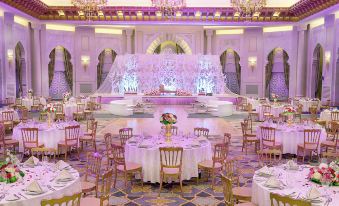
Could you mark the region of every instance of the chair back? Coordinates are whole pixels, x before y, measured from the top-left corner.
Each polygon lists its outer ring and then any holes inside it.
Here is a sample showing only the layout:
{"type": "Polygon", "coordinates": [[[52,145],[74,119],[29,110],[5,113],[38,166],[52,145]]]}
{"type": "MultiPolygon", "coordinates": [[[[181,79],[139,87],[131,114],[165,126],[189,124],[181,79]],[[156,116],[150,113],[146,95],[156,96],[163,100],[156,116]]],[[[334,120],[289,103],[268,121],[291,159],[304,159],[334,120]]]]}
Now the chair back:
{"type": "Polygon", "coordinates": [[[90,134],[92,137],[92,139],[95,139],[96,138],[96,134],[98,122],[97,121],[93,121],[91,122],[90,131],[89,129],[90,134]]]}
{"type": "Polygon", "coordinates": [[[243,136],[245,136],[249,133],[247,133],[248,129],[248,122],[244,122],[246,121],[242,122],[241,123],[242,132],[243,136]]]}
{"type": "Polygon", "coordinates": [[[245,120],[244,118],[244,123],[248,124],[247,125],[247,131],[250,131],[250,133],[254,132],[253,131],[252,127],[253,129],[252,119],[250,118],[246,118],[245,120]]]}
{"type": "Polygon", "coordinates": [[[303,109],[303,105],[299,103],[297,104],[296,113],[298,114],[302,114],[303,109]]]}
{"type": "Polygon", "coordinates": [[[0,123],[0,144],[5,145],[5,125],[4,127],[3,123],[0,123]]]}
{"type": "Polygon", "coordinates": [[[339,121],[339,111],[332,111],[331,114],[331,120],[334,121],[339,121]]]}
{"type": "Polygon", "coordinates": [[[237,160],[233,158],[234,159],[229,159],[225,161],[224,162],[225,175],[232,180],[233,180],[235,176],[239,174],[238,169],[237,160]]]}
{"type": "Polygon", "coordinates": [[[304,147],[305,149],[308,145],[312,146],[312,145],[317,147],[315,148],[318,148],[320,139],[321,131],[320,129],[305,129],[304,132],[304,147]]]}
{"type": "Polygon", "coordinates": [[[261,137],[263,145],[266,145],[275,146],[275,135],[276,129],[272,127],[267,127],[261,126],[260,129],[261,133],[261,137]]]}
{"type": "Polygon", "coordinates": [[[213,167],[214,167],[216,163],[220,163],[222,166],[224,162],[225,161],[228,154],[228,145],[224,143],[219,143],[215,145],[214,149],[214,153],[212,158],[213,162],[213,167]]]}
{"type": "Polygon", "coordinates": [[[178,133],[178,127],[177,126],[173,126],[172,124],[171,129],[171,131],[173,135],[177,135],[178,133]]]}
{"type": "Polygon", "coordinates": [[[224,195],[224,199],[226,206],[234,206],[234,199],[232,189],[232,181],[231,179],[227,177],[222,174],[221,176],[223,191],[224,195]]]}
{"type": "Polygon", "coordinates": [[[53,162],[56,162],[56,158],[57,150],[53,148],[50,148],[42,147],[41,148],[37,147],[35,148],[32,148],[31,151],[32,155],[35,156],[41,160],[42,160],[43,155],[44,156],[49,156],[50,159],[53,159],[53,162]]]}
{"type": "Polygon", "coordinates": [[[83,103],[77,103],[77,113],[80,113],[84,112],[85,108],[85,104],[83,103]]]}
{"type": "Polygon", "coordinates": [[[69,126],[65,127],[65,143],[66,145],[71,144],[75,142],[78,144],[80,129],[80,125],[77,125],[73,126],[69,126]]]}
{"type": "Polygon", "coordinates": [[[278,194],[274,193],[270,193],[271,206],[280,205],[288,206],[286,205],[293,206],[310,206],[312,205],[310,201],[308,201],[300,199],[294,199],[289,196],[282,196],[278,194]]]}
{"type": "Polygon", "coordinates": [[[24,107],[20,107],[19,110],[21,114],[20,119],[21,122],[26,122],[28,119],[28,109],[24,107]]]}
{"type": "Polygon", "coordinates": [[[113,161],[116,168],[119,165],[124,165],[124,169],[126,170],[125,158],[124,153],[124,147],[119,145],[114,144],[110,144],[112,145],[113,161]]]}
{"type": "Polygon", "coordinates": [[[160,149],[159,147],[160,155],[160,159],[161,171],[165,170],[163,169],[166,168],[177,168],[179,169],[179,173],[181,173],[182,169],[183,147],[162,147],[160,149]]]}
{"type": "Polygon", "coordinates": [[[309,111],[311,115],[311,118],[312,120],[317,119],[317,111],[318,107],[313,105],[309,107],[309,111]]]}
{"type": "Polygon", "coordinates": [[[194,128],[194,135],[198,137],[203,136],[208,137],[209,133],[209,129],[207,128],[201,128],[197,127],[199,128],[194,128]]]}
{"type": "Polygon", "coordinates": [[[121,146],[125,146],[125,145],[129,138],[130,139],[133,135],[133,128],[121,128],[123,129],[119,129],[119,135],[121,143],[121,146]]]}
{"type": "Polygon", "coordinates": [[[269,166],[273,166],[277,165],[281,163],[282,155],[282,151],[278,149],[263,149],[265,150],[260,150],[257,152],[259,161],[259,164],[261,167],[266,165],[269,166]]]}
{"type": "Polygon", "coordinates": [[[63,205],[72,206],[80,206],[80,202],[82,193],[81,192],[76,194],[75,194],[71,196],[65,196],[61,198],[57,199],[42,200],[41,202],[41,206],[65,206],[63,205]]]}
{"type": "Polygon", "coordinates": [[[229,133],[224,133],[224,138],[223,143],[230,145],[231,143],[231,134],[229,133]]]}
{"type": "Polygon", "coordinates": [[[55,104],[54,106],[56,109],[56,113],[62,113],[63,114],[64,113],[64,109],[63,104],[59,103],[55,104]]]}
{"type": "Polygon", "coordinates": [[[109,204],[104,204],[105,202],[108,203],[111,193],[112,186],[113,174],[113,170],[111,169],[109,170],[103,174],[101,183],[100,200],[100,206],[108,205],[109,204]]]}
{"type": "Polygon", "coordinates": [[[8,110],[10,111],[3,111],[2,114],[2,121],[13,121],[13,117],[14,111],[8,110]]]}
{"type": "Polygon", "coordinates": [[[87,181],[88,177],[88,176],[92,176],[96,177],[97,182],[98,182],[100,173],[101,164],[102,160],[102,156],[98,153],[94,152],[88,152],[87,154],[87,158],[85,174],[85,181],[87,181]]]}
{"type": "Polygon", "coordinates": [[[35,147],[37,147],[39,146],[38,139],[38,128],[22,128],[21,131],[22,135],[22,139],[24,147],[28,144],[32,144],[33,145],[34,143],[35,147]]]}
{"type": "Polygon", "coordinates": [[[111,153],[112,146],[111,146],[113,141],[113,137],[111,133],[107,133],[105,134],[104,135],[104,139],[106,148],[106,152],[111,153]]]}
{"type": "Polygon", "coordinates": [[[40,98],[34,98],[33,101],[33,105],[36,106],[40,105],[40,98]]]}
{"type": "Polygon", "coordinates": [[[15,104],[18,105],[22,105],[22,98],[16,98],[15,100],[15,104]]]}

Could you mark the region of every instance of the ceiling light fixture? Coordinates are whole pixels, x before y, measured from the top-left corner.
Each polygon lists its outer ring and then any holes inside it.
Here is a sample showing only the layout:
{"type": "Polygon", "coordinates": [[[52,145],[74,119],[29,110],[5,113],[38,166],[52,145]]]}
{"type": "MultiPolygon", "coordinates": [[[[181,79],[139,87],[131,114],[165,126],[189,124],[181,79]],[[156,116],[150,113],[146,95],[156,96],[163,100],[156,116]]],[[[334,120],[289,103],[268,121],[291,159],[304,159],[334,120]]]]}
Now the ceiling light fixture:
{"type": "Polygon", "coordinates": [[[78,10],[82,11],[87,20],[91,20],[93,17],[97,17],[99,15],[98,12],[102,10],[102,8],[106,6],[107,4],[107,0],[71,0],[71,2],[74,6],[78,8],[78,10]]]}
{"type": "Polygon", "coordinates": [[[235,11],[238,12],[239,12],[239,16],[247,18],[252,18],[252,16],[258,12],[259,12],[259,16],[261,11],[266,5],[266,0],[231,0],[231,4],[235,11]]]}
{"type": "Polygon", "coordinates": [[[157,8],[158,10],[162,12],[164,16],[168,17],[172,17],[176,15],[176,12],[181,10],[181,9],[186,7],[186,0],[152,0],[152,6],[157,8]]]}

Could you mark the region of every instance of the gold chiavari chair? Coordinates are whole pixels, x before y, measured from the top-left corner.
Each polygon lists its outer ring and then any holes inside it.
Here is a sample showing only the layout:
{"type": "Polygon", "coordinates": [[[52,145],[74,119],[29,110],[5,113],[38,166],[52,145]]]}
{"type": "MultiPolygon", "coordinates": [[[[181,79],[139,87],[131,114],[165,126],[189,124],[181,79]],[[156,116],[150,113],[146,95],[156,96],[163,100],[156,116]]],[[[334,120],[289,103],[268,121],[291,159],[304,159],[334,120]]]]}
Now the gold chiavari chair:
{"type": "Polygon", "coordinates": [[[253,107],[251,103],[248,103],[247,105],[248,119],[252,119],[250,120],[253,121],[253,117],[255,117],[255,120],[257,120],[259,116],[259,113],[255,111],[253,111],[253,107]]]}
{"type": "Polygon", "coordinates": [[[114,178],[114,188],[115,188],[118,172],[122,172],[124,175],[125,187],[127,187],[127,176],[128,174],[132,174],[139,173],[141,177],[141,184],[143,188],[143,180],[142,167],[140,164],[132,162],[127,162],[125,159],[124,147],[118,145],[112,144],[112,150],[114,161],[113,159],[114,165],[114,173],[115,171],[114,178]]]}
{"type": "Polygon", "coordinates": [[[231,134],[229,133],[224,133],[224,136],[223,143],[230,145],[231,143],[231,134]]]}
{"type": "Polygon", "coordinates": [[[65,160],[67,159],[67,155],[68,151],[72,151],[72,149],[75,149],[77,151],[78,159],[80,159],[79,148],[79,141],[80,125],[75,125],[77,126],[69,126],[65,127],[65,140],[58,143],[58,154],[60,154],[60,153],[63,148],[66,150],[65,153],[65,160]]]}
{"type": "Polygon", "coordinates": [[[13,123],[14,123],[13,121],[14,111],[10,110],[6,111],[3,111],[2,114],[2,123],[4,124],[5,128],[5,130],[12,130],[13,128],[13,123]]]}
{"type": "Polygon", "coordinates": [[[331,105],[331,101],[332,100],[328,99],[327,98],[326,103],[322,104],[320,107],[321,110],[330,109],[331,105]]]}
{"type": "Polygon", "coordinates": [[[85,104],[83,103],[77,103],[77,111],[73,113],[73,118],[77,120],[78,121],[85,118],[85,114],[84,112],[85,108],[85,104]]]}
{"type": "Polygon", "coordinates": [[[19,111],[21,115],[20,116],[20,122],[24,122],[23,123],[27,122],[29,117],[28,118],[28,113],[29,113],[28,109],[24,107],[19,107],[18,110],[19,111]]]}
{"type": "Polygon", "coordinates": [[[89,141],[93,146],[96,153],[97,149],[96,144],[96,136],[97,126],[98,122],[96,121],[92,122],[92,124],[91,128],[92,128],[90,133],[83,134],[85,135],[81,137],[80,136],[79,140],[81,144],[81,145],[82,150],[85,142],[87,144],[89,141]]]}
{"type": "Polygon", "coordinates": [[[331,120],[334,121],[339,121],[339,111],[332,111],[331,114],[331,120]]]}
{"type": "Polygon", "coordinates": [[[112,179],[113,173],[112,169],[110,170],[109,170],[103,174],[101,179],[100,196],[99,198],[91,197],[85,197],[81,199],[81,201],[80,206],[108,206],[109,204],[109,199],[111,195],[112,183],[112,179]]]}
{"type": "Polygon", "coordinates": [[[299,157],[301,155],[303,158],[303,163],[305,158],[306,153],[308,153],[310,154],[310,158],[312,157],[312,153],[316,153],[319,158],[319,154],[318,150],[321,132],[321,130],[319,129],[305,129],[304,132],[304,143],[302,144],[298,144],[297,151],[297,157],[299,157]]]}
{"type": "Polygon", "coordinates": [[[296,113],[294,114],[295,118],[299,118],[299,122],[303,121],[302,120],[302,117],[303,105],[299,103],[297,104],[296,113]]]}
{"type": "Polygon", "coordinates": [[[289,196],[282,196],[278,194],[274,193],[270,193],[270,196],[271,206],[280,205],[288,205],[293,206],[291,205],[302,206],[310,206],[312,205],[310,201],[305,200],[301,199],[294,199],[289,196]]]}
{"type": "Polygon", "coordinates": [[[97,101],[95,103],[96,109],[101,109],[102,107],[102,96],[98,96],[97,99],[97,101]]]}
{"type": "Polygon", "coordinates": [[[53,106],[56,108],[55,117],[56,120],[65,120],[64,105],[60,103],[58,103],[53,106]]]}
{"type": "Polygon", "coordinates": [[[331,152],[322,152],[321,155],[322,158],[326,158],[329,162],[336,160],[338,161],[339,159],[339,152],[335,152],[329,151],[331,152]]]}
{"type": "Polygon", "coordinates": [[[86,195],[88,193],[92,191],[96,191],[95,192],[96,197],[98,197],[98,187],[101,168],[102,157],[99,153],[89,152],[87,154],[87,159],[85,171],[84,179],[81,183],[82,193],[86,195]],[[91,181],[90,178],[94,178],[94,182],[91,181]]]}
{"type": "Polygon", "coordinates": [[[224,199],[226,206],[254,206],[256,205],[251,202],[247,202],[236,204],[235,205],[236,200],[233,193],[232,180],[229,178],[223,175],[221,175],[221,178],[223,187],[224,199]]]}
{"type": "Polygon", "coordinates": [[[160,173],[160,180],[159,197],[162,189],[163,180],[165,182],[168,177],[173,178],[178,178],[180,183],[181,194],[183,192],[182,187],[182,166],[183,152],[183,148],[181,147],[161,147],[160,149],[159,147],[160,155],[160,164],[161,168],[160,173]]]}
{"type": "Polygon", "coordinates": [[[249,134],[247,133],[248,129],[247,130],[248,124],[245,122],[241,122],[241,125],[243,137],[242,152],[245,147],[245,152],[247,156],[247,149],[249,144],[255,144],[255,151],[257,151],[259,147],[260,141],[256,136],[255,134],[249,134]]]}
{"type": "Polygon", "coordinates": [[[237,109],[240,110],[245,110],[247,105],[247,98],[242,97],[238,97],[237,100],[237,109]]]}
{"type": "Polygon", "coordinates": [[[171,131],[173,135],[178,135],[178,128],[179,127],[175,126],[172,125],[171,127],[171,131]]]}
{"type": "Polygon", "coordinates": [[[41,202],[41,206],[59,206],[63,205],[72,206],[80,206],[81,193],[77,193],[71,196],[65,196],[61,198],[57,199],[42,200],[41,202]]]}
{"type": "Polygon", "coordinates": [[[0,148],[3,148],[3,154],[5,158],[7,148],[8,149],[12,149],[14,152],[19,151],[15,149],[18,148],[19,148],[19,141],[11,139],[5,139],[5,127],[1,122],[0,125],[0,148]]]}
{"type": "Polygon", "coordinates": [[[33,100],[33,105],[31,107],[31,111],[39,111],[40,109],[40,99],[36,97],[34,97],[33,100]]]}
{"type": "Polygon", "coordinates": [[[209,133],[209,129],[207,128],[202,128],[196,127],[198,128],[194,128],[194,135],[198,137],[203,136],[208,138],[209,133]]]}
{"type": "Polygon", "coordinates": [[[106,133],[104,136],[105,145],[106,149],[107,166],[107,170],[111,165],[112,167],[112,163],[114,159],[114,158],[112,150],[113,137],[111,133],[106,133]]]}
{"type": "Polygon", "coordinates": [[[261,167],[266,165],[269,166],[273,166],[277,165],[281,162],[282,156],[282,151],[277,149],[263,149],[265,150],[260,150],[257,152],[259,161],[259,164],[261,167]]]}
{"type": "MultiPolygon", "coordinates": [[[[212,160],[208,160],[198,163],[198,170],[204,171],[208,171],[208,173],[212,175],[212,189],[214,189],[214,185],[215,175],[222,170],[222,168],[227,156],[228,148],[227,144],[221,144],[223,143],[219,144],[216,144],[214,148],[214,154],[212,158],[212,160]]],[[[197,183],[198,185],[199,178],[197,178],[197,183]]]]}
{"type": "Polygon", "coordinates": [[[38,129],[39,128],[23,128],[21,129],[24,152],[24,155],[27,151],[30,156],[31,154],[31,149],[33,148],[44,147],[44,144],[39,144],[38,129]]]}
{"type": "Polygon", "coordinates": [[[262,112],[264,120],[272,119],[273,117],[273,115],[271,113],[271,105],[264,104],[263,106],[262,104],[262,112]]]}
{"type": "Polygon", "coordinates": [[[133,135],[133,128],[121,128],[123,129],[119,129],[119,137],[121,142],[121,146],[123,146],[124,147],[126,143],[133,135]]]}
{"type": "Polygon", "coordinates": [[[87,107],[84,111],[84,114],[86,119],[92,117],[93,115],[93,113],[95,109],[95,102],[90,101],[88,102],[87,103],[87,107]]]}
{"type": "Polygon", "coordinates": [[[334,123],[336,122],[332,123],[332,131],[333,137],[332,139],[328,139],[322,142],[321,141],[320,148],[322,152],[324,148],[327,153],[329,148],[333,150],[333,152],[336,152],[337,150],[339,138],[339,123],[334,123]]]}
{"type": "Polygon", "coordinates": [[[245,120],[244,118],[244,123],[247,124],[247,132],[250,132],[251,135],[253,132],[253,124],[252,119],[248,118],[246,118],[245,120]]]}
{"type": "Polygon", "coordinates": [[[339,122],[331,121],[328,124],[329,128],[328,126],[327,133],[327,140],[332,140],[334,139],[336,134],[337,134],[339,125],[339,122]]]}
{"type": "Polygon", "coordinates": [[[44,156],[50,156],[48,157],[54,161],[52,162],[56,162],[56,160],[57,150],[55,148],[51,148],[41,147],[42,148],[36,147],[38,148],[32,148],[31,151],[32,155],[35,156],[41,160],[42,160],[43,155],[44,156]]]}
{"type": "Polygon", "coordinates": [[[310,117],[314,122],[317,118],[317,113],[318,107],[313,105],[309,107],[310,117]]]}
{"type": "Polygon", "coordinates": [[[261,126],[260,128],[261,136],[262,145],[262,149],[267,149],[265,148],[272,149],[277,149],[282,151],[283,150],[282,146],[283,147],[281,142],[277,142],[275,138],[276,130],[275,128],[271,127],[265,127],[261,126]]]}

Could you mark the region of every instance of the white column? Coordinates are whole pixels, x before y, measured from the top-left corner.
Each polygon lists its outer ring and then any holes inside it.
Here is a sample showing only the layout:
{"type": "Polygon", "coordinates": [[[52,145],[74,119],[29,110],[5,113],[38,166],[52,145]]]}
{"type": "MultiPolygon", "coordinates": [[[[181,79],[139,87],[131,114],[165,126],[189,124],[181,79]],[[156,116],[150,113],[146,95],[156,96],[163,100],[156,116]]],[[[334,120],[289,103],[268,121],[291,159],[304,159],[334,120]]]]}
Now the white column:
{"type": "Polygon", "coordinates": [[[127,45],[126,43],[127,50],[126,48],[126,53],[131,54],[132,52],[132,44],[131,40],[133,39],[131,39],[133,32],[134,31],[129,29],[127,30],[126,31],[126,39],[127,45]]]}
{"type": "Polygon", "coordinates": [[[306,45],[306,40],[307,26],[299,28],[298,33],[298,46],[297,61],[296,80],[296,96],[305,96],[306,94],[306,69],[307,65],[306,56],[307,52],[306,45]]]}
{"type": "Polygon", "coordinates": [[[212,53],[212,40],[213,30],[206,30],[207,42],[207,49],[206,53],[209,55],[213,54],[212,53]]]}
{"type": "Polygon", "coordinates": [[[33,90],[36,95],[42,95],[42,84],[41,57],[41,41],[40,37],[41,25],[37,24],[32,24],[33,34],[32,51],[32,86],[33,90]]]}

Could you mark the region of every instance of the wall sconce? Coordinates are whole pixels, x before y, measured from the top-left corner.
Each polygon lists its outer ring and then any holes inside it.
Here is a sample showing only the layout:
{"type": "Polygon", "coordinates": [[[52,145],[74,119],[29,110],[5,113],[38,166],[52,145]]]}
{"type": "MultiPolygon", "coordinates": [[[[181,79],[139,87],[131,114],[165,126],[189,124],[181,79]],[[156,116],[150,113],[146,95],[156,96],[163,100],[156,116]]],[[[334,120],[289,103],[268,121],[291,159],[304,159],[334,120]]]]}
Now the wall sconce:
{"type": "Polygon", "coordinates": [[[83,66],[85,71],[86,71],[88,66],[89,66],[90,61],[90,57],[88,56],[81,56],[81,60],[82,66],[83,66]]]}
{"type": "Polygon", "coordinates": [[[255,68],[257,64],[257,57],[249,57],[248,59],[249,67],[250,67],[252,71],[252,73],[255,68]]]}
{"type": "Polygon", "coordinates": [[[14,53],[12,49],[8,49],[7,52],[7,57],[9,64],[11,64],[14,58],[14,53]]]}
{"type": "Polygon", "coordinates": [[[331,59],[331,52],[330,51],[326,51],[325,54],[325,64],[327,69],[329,69],[329,67],[331,59]]]}

